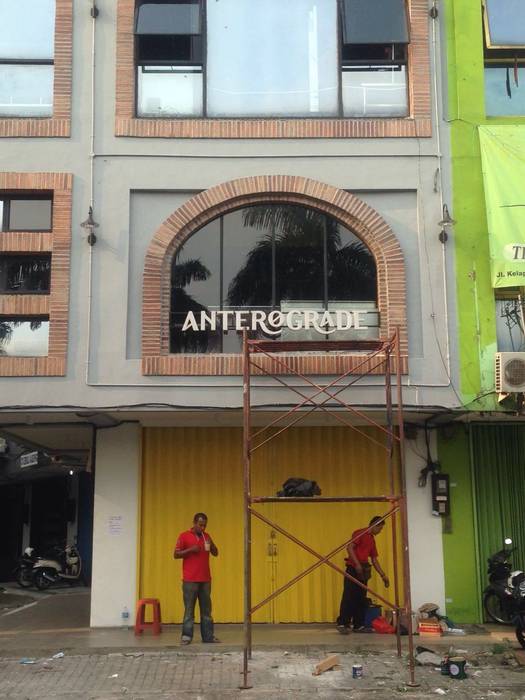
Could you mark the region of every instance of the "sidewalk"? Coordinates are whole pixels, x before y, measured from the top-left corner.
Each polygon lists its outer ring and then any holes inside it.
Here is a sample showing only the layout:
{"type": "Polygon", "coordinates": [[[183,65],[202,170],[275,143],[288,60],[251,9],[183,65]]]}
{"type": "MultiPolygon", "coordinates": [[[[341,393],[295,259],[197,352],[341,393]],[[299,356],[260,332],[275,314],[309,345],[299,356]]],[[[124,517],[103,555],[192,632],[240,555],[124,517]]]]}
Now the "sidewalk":
{"type": "Polygon", "coordinates": [[[250,665],[252,690],[240,691],[242,659],[242,625],[216,625],[216,633],[223,642],[212,646],[201,644],[197,634],[190,647],[180,647],[180,626],[167,624],[157,638],[148,633],[136,638],[131,629],[89,629],[89,591],[82,589],[55,590],[43,594],[31,590],[27,605],[0,612],[0,700],[108,700],[116,698],[171,700],[218,700],[224,698],[274,698],[279,695],[280,700],[324,698],[371,698],[379,700],[407,697],[431,699],[441,696],[462,700],[525,700],[525,666],[503,666],[504,652],[520,655],[512,628],[491,626],[479,634],[459,637],[415,638],[415,642],[444,653],[451,645],[469,658],[468,678],[459,682],[443,676],[432,666],[418,667],[415,672],[420,688],[407,689],[406,641],[403,637],[403,656],[400,660],[395,653],[395,638],[389,635],[359,634],[339,635],[333,625],[253,625],[254,657],[250,665]],[[312,673],[316,663],[332,652],[340,653],[340,667],[315,678],[312,673]],[[352,666],[355,662],[363,664],[364,676],[361,680],[352,679],[352,666]]]}

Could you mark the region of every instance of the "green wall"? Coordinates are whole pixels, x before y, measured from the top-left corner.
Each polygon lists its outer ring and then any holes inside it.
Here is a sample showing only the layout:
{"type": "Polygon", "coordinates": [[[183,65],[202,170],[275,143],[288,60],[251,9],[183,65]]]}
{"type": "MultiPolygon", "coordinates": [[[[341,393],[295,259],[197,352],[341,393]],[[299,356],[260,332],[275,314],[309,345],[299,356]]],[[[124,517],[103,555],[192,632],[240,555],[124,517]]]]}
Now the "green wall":
{"type": "MultiPolygon", "coordinates": [[[[455,255],[459,365],[460,374],[459,393],[466,408],[473,411],[500,410],[494,391],[494,355],[496,348],[495,305],[489,265],[489,249],[478,128],[481,124],[525,124],[525,118],[489,118],[485,117],[483,39],[481,0],[444,0],[444,16],[448,109],[443,116],[450,128],[452,195],[452,215],[456,222],[449,244],[453,245],[455,255]]],[[[451,618],[460,622],[481,622],[480,590],[481,586],[479,564],[476,560],[478,550],[475,505],[468,434],[462,426],[449,433],[449,428],[441,430],[438,438],[439,458],[443,471],[451,475],[451,517],[443,521],[443,538],[447,611],[451,618]]]]}
{"type": "Polygon", "coordinates": [[[481,615],[479,570],[476,554],[477,550],[475,520],[475,508],[473,495],[468,426],[459,424],[450,428],[444,428],[438,434],[438,445],[439,459],[442,470],[450,475],[451,516],[443,520],[443,548],[445,567],[445,590],[447,615],[457,623],[481,622],[481,615]]]}

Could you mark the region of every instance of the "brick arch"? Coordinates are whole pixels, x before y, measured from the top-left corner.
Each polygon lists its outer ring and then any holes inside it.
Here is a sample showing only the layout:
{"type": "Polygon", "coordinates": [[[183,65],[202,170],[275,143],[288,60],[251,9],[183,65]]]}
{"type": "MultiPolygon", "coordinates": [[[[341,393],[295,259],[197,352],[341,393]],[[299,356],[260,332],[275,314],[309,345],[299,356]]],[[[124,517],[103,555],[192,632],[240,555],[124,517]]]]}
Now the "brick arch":
{"type": "Polygon", "coordinates": [[[295,176],[272,175],[242,178],[220,184],[200,193],[178,208],[157,230],[148,248],[145,260],[143,285],[142,340],[143,372],[149,374],[237,374],[239,363],[232,360],[232,356],[181,356],[169,355],[169,337],[170,267],[175,252],[193,233],[222,214],[247,206],[265,203],[284,203],[308,206],[331,216],[356,234],[370,250],[376,261],[381,337],[388,338],[398,325],[400,329],[401,350],[404,357],[407,353],[406,297],[405,269],[403,256],[398,240],[388,225],[378,213],[359,198],[345,191],[314,180],[295,176]],[[224,357],[219,372],[216,363],[206,362],[201,358],[224,357]]]}

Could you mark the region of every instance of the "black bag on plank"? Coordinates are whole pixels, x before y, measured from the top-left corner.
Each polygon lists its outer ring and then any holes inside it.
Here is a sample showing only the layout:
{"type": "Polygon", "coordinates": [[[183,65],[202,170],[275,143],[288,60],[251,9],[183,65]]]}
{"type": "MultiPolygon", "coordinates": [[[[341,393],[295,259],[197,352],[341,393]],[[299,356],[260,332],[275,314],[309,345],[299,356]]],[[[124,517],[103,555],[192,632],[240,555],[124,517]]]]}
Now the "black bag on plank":
{"type": "Polygon", "coordinates": [[[321,495],[321,490],[316,481],[309,480],[302,478],[289,478],[284,482],[282,490],[276,493],[278,497],[311,497],[321,495]]]}

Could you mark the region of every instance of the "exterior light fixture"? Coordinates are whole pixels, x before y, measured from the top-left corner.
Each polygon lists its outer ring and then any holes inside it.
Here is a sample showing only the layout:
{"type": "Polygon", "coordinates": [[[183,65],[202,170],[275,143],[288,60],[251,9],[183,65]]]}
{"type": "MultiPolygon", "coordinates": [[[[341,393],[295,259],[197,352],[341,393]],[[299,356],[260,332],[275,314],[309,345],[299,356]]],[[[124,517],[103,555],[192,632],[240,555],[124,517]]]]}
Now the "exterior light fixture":
{"type": "Polygon", "coordinates": [[[90,205],[88,212],[88,216],[86,220],[80,224],[81,227],[87,229],[88,231],[87,241],[90,246],[93,246],[96,242],[97,238],[94,232],[94,229],[99,227],[99,224],[94,220],[93,215],[93,210],[90,205]]]}
{"type": "Polygon", "coordinates": [[[456,222],[450,215],[447,204],[443,204],[443,208],[442,212],[443,216],[442,220],[437,223],[441,228],[441,230],[438,237],[440,242],[444,244],[448,239],[447,227],[453,226],[456,222]]]}
{"type": "Polygon", "coordinates": [[[438,225],[444,228],[455,225],[456,221],[451,217],[448,209],[447,204],[443,204],[443,218],[439,223],[438,221],[438,225]]]}

